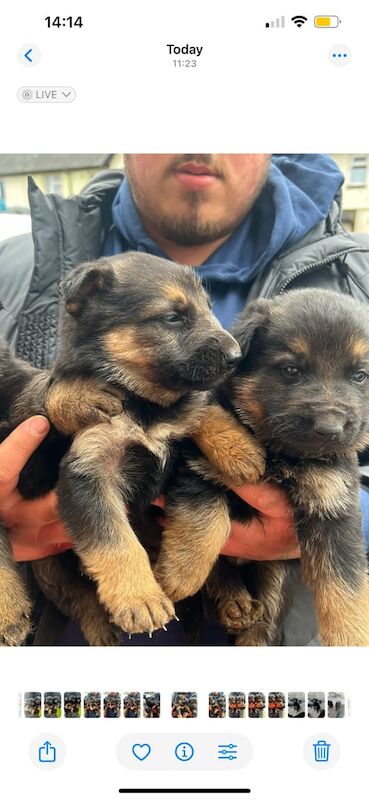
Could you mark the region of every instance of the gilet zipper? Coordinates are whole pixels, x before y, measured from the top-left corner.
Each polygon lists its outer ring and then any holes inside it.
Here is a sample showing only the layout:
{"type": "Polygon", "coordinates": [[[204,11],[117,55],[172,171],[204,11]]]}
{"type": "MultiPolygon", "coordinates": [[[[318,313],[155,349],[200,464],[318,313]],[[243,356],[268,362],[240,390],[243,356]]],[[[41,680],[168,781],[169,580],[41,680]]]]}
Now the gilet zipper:
{"type": "MultiPolygon", "coordinates": [[[[358,252],[365,253],[369,253],[369,248],[357,247],[347,250],[343,250],[320,261],[304,267],[283,283],[275,294],[280,295],[285,291],[287,287],[302,275],[306,273],[310,272],[334,262],[341,258],[345,257],[351,253],[358,252]]],[[[357,283],[348,270],[346,274],[350,274],[351,279],[365,295],[369,298],[369,296],[362,286],[357,283]]]]}

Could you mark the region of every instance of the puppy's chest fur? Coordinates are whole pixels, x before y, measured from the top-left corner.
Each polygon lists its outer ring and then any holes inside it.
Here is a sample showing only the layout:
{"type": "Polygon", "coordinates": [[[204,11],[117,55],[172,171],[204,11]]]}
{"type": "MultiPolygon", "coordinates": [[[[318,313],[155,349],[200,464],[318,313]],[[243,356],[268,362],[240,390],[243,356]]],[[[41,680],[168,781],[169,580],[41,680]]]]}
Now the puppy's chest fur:
{"type": "Polygon", "coordinates": [[[207,392],[188,395],[173,406],[164,408],[132,396],[127,396],[124,405],[124,413],[118,418],[112,420],[111,425],[117,429],[118,435],[116,440],[119,452],[119,466],[126,494],[130,502],[138,508],[145,508],[155,499],[162,490],[173,466],[179,444],[182,439],[196,432],[206,408],[207,392]]]}

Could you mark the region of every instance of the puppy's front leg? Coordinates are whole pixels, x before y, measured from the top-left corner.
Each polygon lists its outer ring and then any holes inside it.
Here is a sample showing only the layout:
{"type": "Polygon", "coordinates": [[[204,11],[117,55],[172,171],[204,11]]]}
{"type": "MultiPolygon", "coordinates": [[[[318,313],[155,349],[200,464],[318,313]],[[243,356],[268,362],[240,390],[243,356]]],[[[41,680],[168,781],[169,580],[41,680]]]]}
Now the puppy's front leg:
{"type": "Polygon", "coordinates": [[[311,466],[301,471],[297,482],[291,491],[293,503],[297,506],[296,516],[297,530],[301,548],[301,565],[303,575],[314,596],[321,640],[324,645],[335,646],[369,646],[369,584],[366,555],[362,533],[358,496],[359,484],[353,467],[341,465],[340,468],[328,466],[311,466]]]}
{"type": "Polygon", "coordinates": [[[0,646],[17,646],[23,643],[31,629],[31,624],[30,620],[32,607],[23,582],[12,557],[8,534],[5,528],[0,524],[0,646]]]}
{"type": "Polygon", "coordinates": [[[219,405],[213,403],[207,408],[198,431],[193,435],[193,439],[198,447],[224,479],[228,485],[239,486],[245,483],[255,483],[262,477],[265,471],[265,451],[254,436],[245,426],[241,425],[234,416],[219,405]]]}
{"type": "Polygon", "coordinates": [[[123,409],[123,396],[112,387],[93,378],[70,377],[54,381],[48,390],[45,402],[46,413],[48,417],[58,431],[64,435],[68,436],[76,433],[83,428],[109,420],[109,418],[122,413],[123,409]]]}
{"type": "Polygon", "coordinates": [[[129,633],[150,632],[165,625],[174,615],[174,608],[154,578],[147,554],[138,541],[129,523],[124,503],[129,503],[135,476],[142,467],[139,461],[135,464],[129,456],[129,442],[135,443],[132,423],[127,422],[122,415],[112,419],[111,423],[97,425],[77,435],[61,465],[60,478],[57,489],[61,516],[71,533],[75,550],[79,556],[86,572],[96,580],[99,598],[109,612],[113,622],[129,633]]]}
{"type": "Polygon", "coordinates": [[[178,601],[194,594],[204,585],[230,532],[230,520],[225,490],[216,489],[193,474],[183,474],[178,470],[176,476],[176,486],[172,486],[168,494],[165,511],[168,525],[163,532],[160,553],[154,572],[158,581],[168,596],[174,601],[178,601]]]}

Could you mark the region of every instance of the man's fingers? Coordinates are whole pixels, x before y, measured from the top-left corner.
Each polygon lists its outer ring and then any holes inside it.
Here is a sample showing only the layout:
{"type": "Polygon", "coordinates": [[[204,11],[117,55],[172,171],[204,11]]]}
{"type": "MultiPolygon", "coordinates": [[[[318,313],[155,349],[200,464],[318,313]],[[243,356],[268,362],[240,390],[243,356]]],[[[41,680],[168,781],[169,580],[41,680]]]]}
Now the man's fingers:
{"type": "Polygon", "coordinates": [[[256,484],[246,484],[233,490],[239,497],[251,506],[266,516],[291,519],[293,515],[293,511],[284,492],[277,486],[271,482],[256,484]]]}
{"type": "Polygon", "coordinates": [[[42,416],[35,416],[26,420],[22,423],[13,431],[9,435],[0,445],[0,498],[6,494],[16,486],[19,478],[19,474],[33,453],[44,439],[50,428],[50,424],[46,418],[42,416]]]}
{"type": "Polygon", "coordinates": [[[11,538],[11,544],[15,561],[29,561],[43,558],[57,554],[71,548],[72,544],[70,541],[62,523],[59,521],[43,526],[40,530],[39,528],[32,531],[27,531],[25,536],[23,531],[18,532],[13,532],[11,538]]]}
{"type": "Polygon", "coordinates": [[[50,492],[44,497],[33,500],[21,500],[16,502],[7,509],[3,507],[3,520],[8,528],[32,528],[35,524],[35,519],[40,527],[49,523],[58,522],[59,516],[57,506],[57,496],[55,492],[50,492]]]}
{"type": "Polygon", "coordinates": [[[267,530],[262,521],[255,518],[246,526],[233,520],[230,536],[222,549],[222,554],[243,559],[260,561],[293,559],[301,557],[298,542],[293,530],[284,524],[270,525],[267,530]]]}

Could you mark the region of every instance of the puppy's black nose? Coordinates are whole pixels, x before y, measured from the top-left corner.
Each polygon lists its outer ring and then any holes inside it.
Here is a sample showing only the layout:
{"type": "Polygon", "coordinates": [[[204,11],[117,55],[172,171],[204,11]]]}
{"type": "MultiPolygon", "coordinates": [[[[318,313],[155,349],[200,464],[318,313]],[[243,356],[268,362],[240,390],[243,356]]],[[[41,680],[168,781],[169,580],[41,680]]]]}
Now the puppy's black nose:
{"type": "Polygon", "coordinates": [[[344,424],[338,419],[334,419],[330,418],[324,419],[315,420],[314,427],[315,432],[322,436],[331,436],[329,437],[337,436],[343,433],[344,424]]]}
{"type": "Polygon", "coordinates": [[[225,356],[227,364],[232,367],[236,365],[241,359],[242,355],[240,346],[235,341],[235,344],[227,350],[225,352],[225,356]]]}

